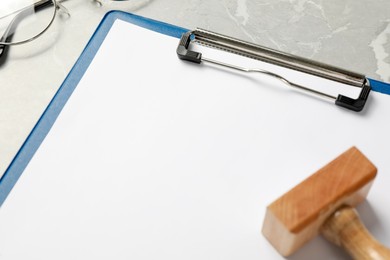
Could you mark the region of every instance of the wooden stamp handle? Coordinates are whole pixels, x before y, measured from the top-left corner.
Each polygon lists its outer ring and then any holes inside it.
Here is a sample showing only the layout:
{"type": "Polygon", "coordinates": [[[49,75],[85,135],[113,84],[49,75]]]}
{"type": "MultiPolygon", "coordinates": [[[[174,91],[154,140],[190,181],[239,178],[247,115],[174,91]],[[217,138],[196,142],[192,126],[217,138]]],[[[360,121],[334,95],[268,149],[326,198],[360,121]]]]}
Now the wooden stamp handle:
{"type": "Polygon", "coordinates": [[[323,225],[321,229],[321,232],[324,237],[333,243],[343,248],[355,259],[368,259],[379,260],[390,259],[390,250],[375,240],[362,223],[355,209],[347,206],[341,208],[331,215],[323,225]]]}

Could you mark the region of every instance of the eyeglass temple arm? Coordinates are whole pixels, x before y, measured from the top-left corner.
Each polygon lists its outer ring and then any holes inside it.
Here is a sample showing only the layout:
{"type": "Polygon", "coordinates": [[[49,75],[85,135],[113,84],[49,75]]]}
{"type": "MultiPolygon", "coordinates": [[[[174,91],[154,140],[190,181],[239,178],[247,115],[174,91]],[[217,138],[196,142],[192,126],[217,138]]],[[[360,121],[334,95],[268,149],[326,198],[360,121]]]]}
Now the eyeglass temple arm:
{"type": "Polygon", "coordinates": [[[7,54],[7,48],[8,50],[7,46],[3,45],[0,45],[0,68],[4,62],[5,62],[7,54]]]}
{"type": "MultiPolygon", "coordinates": [[[[27,7],[19,12],[12,20],[1,37],[0,42],[4,42],[11,41],[14,33],[19,23],[31,12],[31,8],[27,7]]],[[[52,1],[48,0],[42,0],[33,4],[34,11],[38,11],[42,9],[52,3],[52,1]]],[[[8,46],[3,44],[0,44],[0,64],[1,66],[4,62],[7,54],[8,46]]]]}
{"type": "MultiPolygon", "coordinates": [[[[26,17],[26,14],[29,9],[25,9],[16,15],[12,20],[6,29],[4,33],[0,39],[0,42],[4,42],[11,41],[13,36],[13,34],[17,26],[24,17],[26,17]]],[[[1,45],[0,46],[0,65],[3,64],[7,55],[8,46],[3,44],[1,45]]]]}
{"type": "MultiPolygon", "coordinates": [[[[42,0],[40,1],[35,3],[31,6],[22,10],[16,15],[15,16],[10,23],[4,33],[0,39],[0,42],[3,42],[10,41],[15,30],[20,22],[31,13],[32,8],[29,7],[33,7],[34,11],[38,11],[51,4],[53,2],[49,0],[42,0]]],[[[4,46],[5,45],[0,45],[0,46],[4,46]]]]}

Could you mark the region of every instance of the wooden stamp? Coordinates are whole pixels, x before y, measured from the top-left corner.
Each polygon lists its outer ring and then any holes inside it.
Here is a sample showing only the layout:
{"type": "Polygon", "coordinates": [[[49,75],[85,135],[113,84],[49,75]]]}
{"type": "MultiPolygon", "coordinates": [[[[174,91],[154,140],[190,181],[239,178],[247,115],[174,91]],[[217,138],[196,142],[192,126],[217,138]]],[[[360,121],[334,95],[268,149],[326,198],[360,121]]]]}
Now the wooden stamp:
{"type": "Polygon", "coordinates": [[[353,147],[319,170],[268,206],[262,232],[272,245],[284,256],[290,255],[319,233],[323,234],[326,238],[337,245],[343,247],[354,259],[390,259],[390,250],[383,246],[372,237],[361,222],[356,212],[353,208],[365,199],[376,175],[377,169],[357,148],[353,147]]]}

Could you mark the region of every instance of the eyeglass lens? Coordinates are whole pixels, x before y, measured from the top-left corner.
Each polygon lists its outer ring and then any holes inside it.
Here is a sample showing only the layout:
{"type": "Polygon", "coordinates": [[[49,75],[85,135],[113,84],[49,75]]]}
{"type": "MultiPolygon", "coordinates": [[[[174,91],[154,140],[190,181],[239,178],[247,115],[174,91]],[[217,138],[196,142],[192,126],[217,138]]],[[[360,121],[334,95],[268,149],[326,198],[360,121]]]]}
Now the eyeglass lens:
{"type": "Polygon", "coordinates": [[[53,20],[56,13],[56,3],[52,0],[0,0],[0,44],[11,45],[26,42],[42,34],[50,25],[53,20]]]}

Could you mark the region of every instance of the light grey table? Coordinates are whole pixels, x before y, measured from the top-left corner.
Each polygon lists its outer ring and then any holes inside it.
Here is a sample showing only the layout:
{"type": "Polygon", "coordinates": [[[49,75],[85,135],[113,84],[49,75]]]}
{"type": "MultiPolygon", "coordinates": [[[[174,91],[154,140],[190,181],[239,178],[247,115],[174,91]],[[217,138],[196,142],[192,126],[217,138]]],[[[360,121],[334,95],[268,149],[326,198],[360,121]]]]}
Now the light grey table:
{"type": "Polygon", "coordinates": [[[62,3],[70,11],[71,16],[60,14],[55,23],[44,36],[28,44],[10,48],[7,62],[0,67],[0,176],[4,173],[9,165],[77,59],[105,13],[113,9],[118,9],[181,26],[190,29],[200,27],[290,53],[302,56],[366,74],[372,78],[390,82],[390,2],[386,0],[348,0],[344,1],[332,0],[280,0],[276,1],[264,0],[255,1],[247,0],[224,0],[220,1],[184,0],[137,0],[112,4],[108,3],[101,7],[91,0],[66,0],[62,3]]]}

